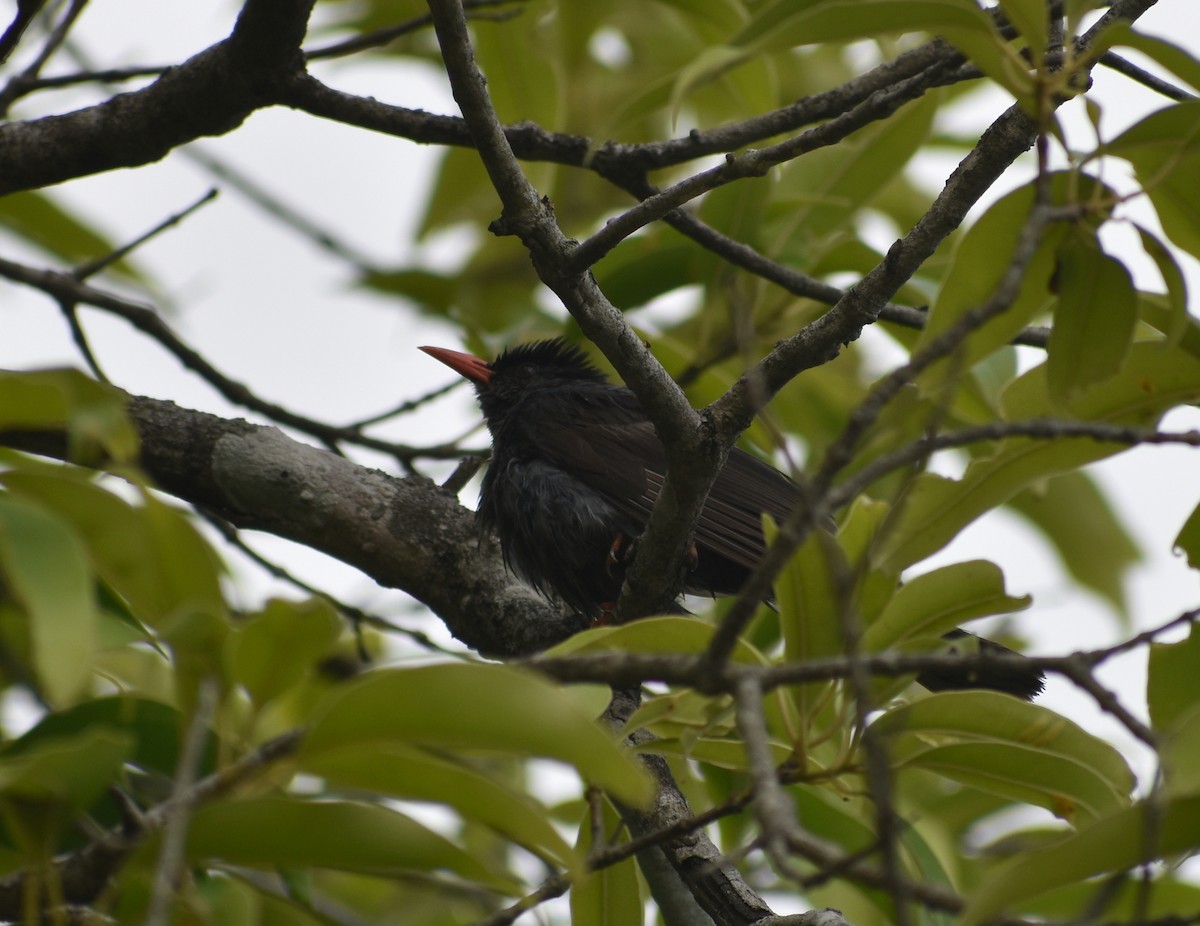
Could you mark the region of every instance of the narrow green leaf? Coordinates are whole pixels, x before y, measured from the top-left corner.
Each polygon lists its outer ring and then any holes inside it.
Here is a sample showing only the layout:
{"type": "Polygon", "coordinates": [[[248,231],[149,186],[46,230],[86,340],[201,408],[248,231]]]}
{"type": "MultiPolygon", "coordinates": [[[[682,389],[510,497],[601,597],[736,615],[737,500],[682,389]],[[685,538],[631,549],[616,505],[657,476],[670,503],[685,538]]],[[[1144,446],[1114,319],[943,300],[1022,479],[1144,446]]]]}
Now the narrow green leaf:
{"type": "Polygon", "coordinates": [[[368,288],[391,294],[403,296],[412,301],[419,309],[438,315],[445,315],[454,303],[454,297],[457,287],[454,279],[430,271],[415,269],[404,269],[391,271],[368,270],[360,276],[359,284],[368,288]]]}
{"type": "Polygon", "coordinates": [[[747,22],[730,40],[732,45],[759,48],[782,48],[791,47],[789,34],[793,31],[789,21],[807,13],[813,7],[829,1],[827,0],[770,0],[758,8],[747,22]]]}
{"type": "Polygon", "coordinates": [[[820,2],[765,7],[730,43],[756,54],[818,43],[837,42],[923,31],[939,35],[954,44],[987,74],[1020,99],[1031,97],[1033,85],[1025,67],[993,30],[990,20],[975,4],[953,0],[827,0],[820,2]]]}
{"type": "Polygon", "coordinates": [[[1040,61],[1047,49],[1049,19],[1048,10],[1043,0],[999,0],[999,6],[1008,20],[1025,40],[1035,60],[1040,61]]]}
{"type": "MultiPolygon", "coordinates": [[[[2,758],[21,755],[44,743],[94,731],[109,730],[128,738],[130,746],[126,761],[145,769],[170,777],[177,771],[180,743],[181,717],[176,709],[161,702],[129,695],[121,695],[86,701],[65,710],[48,714],[36,725],[20,737],[6,745],[0,754],[2,758]]],[[[215,768],[216,746],[215,739],[211,739],[199,767],[200,774],[207,774],[215,768]]]]}
{"type": "MultiPolygon", "coordinates": [[[[1002,277],[1009,269],[1017,242],[1034,205],[1033,185],[1025,185],[999,199],[968,229],[955,250],[952,264],[913,352],[919,352],[973,309],[983,304],[992,296],[1002,277]]],[[[1055,225],[1046,230],[1033,257],[1028,263],[1018,294],[1008,309],[970,333],[952,358],[935,363],[922,374],[919,383],[926,394],[939,391],[953,372],[967,369],[996,350],[1007,346],[1015,336],[1051,303],[1050,288],[1058,242],[1067,234],[1063,226],[1055,225]]],[[[1059,204],[1072,195],[1071,178],[1056,174],[1053,179],[1054,201],[1059,204]]]]}
{"type": "MultiPolygon", "coordinates": [[[[573,884],[570,895],[571,925],[576,926],[637,926],[644,923],[645,914],[635,858],[630,857],[616,864],[599,869],[584,876],[573,884]]],[[[601,806],[600,823],[604,832],[594,833],[591,808],[586,806],[579,830],[578,851],[582,856],[593,848],[608,845],[621,828],[622,822],[614,807],[605,799],[601,806]]]]}
{"type": "Polygon", "coordinates": [[[1077,234],[1068,237],[1059,250],[1057,279],[1059,298],[1049,343],[1048,380],[1051,395],[1058,400],[1062,400],[1116,373],[1128,354],[1137,320],[1137,298],[1131,277],[1124,265],[1103,252],[1094,236],[1077,234]]]}
{"type": "Polygon", "coordinates": [[[224,605],[219,582],[221,564],[215,553],[183,513],[145,492],[143,505],[135,507],[97,485],[64,474],[8,472],[0,477],[14,492],[37,501],[69,522],[83,539],[97,573],[128,603],[131,611],[140,620],[160,629],[173,613],[204,613],[223,617],[224,605]]]}
{"type": "Polygon", "coordinates": [[[1200,703],[1200,642],[1200,629],[1193,625],[1187,639],[1173,644],[1153,643],[1150,648],[1148,670],[1147,697],[1151,723],[1156,731],[1167,733],[1200,703]]]}
{"type": "MultiPolygon", "coordinates": [[[[78,216],[61,207],[48,195],[39,191],[26,191],[9,194],[0,199],[0,227],[5,227],[28,242],[61,259],[70,266],[110,255],[116,247],[102,234],[82,221],[78,216]]],[[[123,258],[112,265],[112,270],[127,279],[142,279],[141,275],[129,260],[123,258]]]]}
{"type": "MultiPolygon", "coordinates": [[[[593,628],[576,634],[547,651],[547,656],[563,656],[575,653],[613,651],[655,653],[680,653],[701,654],[708,648],[716,629],[710,621],[690,616],[670,615],[640,619],[623,625],[593,628]]],[[[735,662],[764,665],[767,661],[765,656],[744,640],[739,640],[732,655],[735,662]]]]}
{"type": "Polygon", "coordinates": [[[1162,802],[1152,807],[1142,803],[1108,816],[1046,848],[1028,852],[987,872],[976,885],[958,922],[963,926],[976,926],[1049,890],[1107,873],[1127,871],[1145,862],[1194,851],[1200,846],[1200,797],[1190,796],[1162,802]]]}
{"type": "Polygon", "coordinates": [[[862,644],[865,651],[880,651],[910,639],[922,637],[939,637],[968,621],[983,616],[1013,612],[1028,607],[1031,602],[1030,596],[1014,597],[1006,595],[1002,571],[994,563],[979,560],[949,565],[911,579],[896,591],[878,619],[863,634],[862,644]]]}
{"type": "Polygon", "coordinates": [[[100,462],[130,462],[136,458],[138,447],[137,433],[126,413],[124,400],[117,390],[96,381],[73,369],[54,369],[28,372],[0,371],[0,428],[67,429],[68,456],[72,461],[94,465],[100,462]]]}
{"type": "Polygon", "coordinates": [[[924,768],[1003,797],[1037,804],[1068,820],[1088,820],[1110,814],[1127,805],[1135,780],[1126,762],[1113,747],[1048,709],[994,692],[974,691],[936,694],[888,712],[878,719],[874,728],[887,739],[892,760],[900,765],[924,768]]]}
{"type": "Polygon", "coordinates": [[[58,805],[79,810],[88,807],[106,787],[113,783],[130,751],[131,739],[127,734],[108,729],[91,729],[74,735],[45,739],[16,754],[0,755],[0,794],[9,800],[58,805]]]}
{"type": "Polygon", "coordinates": [[[261,705],[284,692],[312,673],[318,660],[326,655],[339,636],[342,624],[329,604],[319,599],[298,602],[274,599],[259,612],[241,620],[225,642],[225,663],[229,670],[230,680],[243,686],[257,704],[261,705]]]}
{"type": "Polygon", "coordinates": [[[451,807],[467,819],[484,824],[555,865],[577,870],[582,862],[549,822],[549,811],[524,794],[519,794],[466,764],[438,757],[424,751],[394,743],[376,744],[366,746],[346,746],[307,756],[300,764],[300,770],[322,777],[332,787],[364,790],[403,799],[438,802],[451,807]]]}
{"type": "Polygon", "coordinates": [[[771,195],[773,214],[781,216],[770,224],[771,234],[766,249],[773,254],[784,254],[802,244],[812,253],[821,254],[837,236],[853,230],[853,217],[876,200],[902,173],[910,160],[927,140],[942,101],[936,93],[906,106],[887,120],[862,129],[838,145],[810,152],[804,158],[782,166],[777,173],[777,184],[771,195]]]}
{"type": "Polygon", "coordinates": [[[273,797],[219,802],[197,810],[188,826],[187,848],[190,859],[274,870],[281,868],[325,868],[391,877],[418,872],[448,871],[492,889],[515,894],[521,887],[508,873],[492,869],[460,847],[404,815],[379,806],[343,801],[309,801],[296,798],[273,797]]]}
{"type": "Polygon", "coordinates": [[[750,56],[742,49],[726,46],[717,45],[708,47],[684,67],[676,77],[672,86],[669,104],[669,116],[673,124],[677,120],[684,101],[694,89],[717,78],[727,71],[745,62],[750,56]]]}
{"type": "Polygon", "coordinates": [[[697,263],[694,247],[683,242],[677,232],[665,227],[628,239],[602,259],[594,268],[598,284],[612,303],[623,310],[629,310],[641,306],[670,291],[696,282],[697,263]]]}
{"type": "Polygon", "coordinates": [[[1200,505],[1191,513],[1175,539],[1173,548],[1186,554],[1188,565],[1194,569],[1200,569],[1200,505]]]}
{"type": "MultiPolygon", "coordinates": [[[[992,456],[973,461],[960,481],[925,473],[912,481],[898,515],[885,532],[874,554],[880,567],[898,571],[944,547],[965,525],[1013,497],[1018,491],[1042,479],[1071,471],[1086,463],[1112,455],[1125,447],[1082,438],[1042,440],[1015,438],[1003,442],[992,456]]],[[[1153,342],[1136,343],[1119,374],[1087,390],[1070,402],[1072,418],[1144,426],[1153,424],[1166,410],[1200,396],[1200,362],[1181,349],[1171,350],[1153,342]]],[[[1050,397],[1044,364],[1019,377],[1003,394],[1004,414],[1009,421],[1055,417],[1055,405],[1050,397]]]]}
{"type": "MultiPolygon", "coordinates": [[[[786,661],[801,662],[842,652],[843,644],[838,612],[839,597],[834,586],[834,576],[850,572],[843,551],[836,539],[820,530],[815,530],[782,570],[775,583],[775,593],[786,661]]],[[[789,687],[794,703],[802,718],[808,718],[818,693],[826,683],[810,683],[789,687]]],[[[769,518],[764,518],[768,543],[773,542],[776,532],[769,518]]]]}
{"type": "Polygon", "coordinates": [[[337,747],[389,742],[449,749],[494,750],[519,756],[534,755],[558,759],[575,766],[591,781],[628,803],[641,804],[653,793],[648,778],[629,754],[558,688],[533,673],[501,665],[460,663],[374,671],[331,692],[315,710],[311,727],[302,747],[303,757],[312,757],[337,747]],[[530,710],[537,712],[537,723],[527,722],[530,710]]]}
{"type": "Polygon", "coordinates": [[[1138,31],[1127,21],[1116,21],[1104,32],[1091,50],[1093,58],[1114,47],[1124,46],[1136,49],[1200,92],[1200,60],[1186,48],[1159,37],[1150,36],[1138,31]]]}
{"type": "MultiPolygon", "coordinates": [[[[720,768],[744,771],[749,766],[744,743],[739,739],[720,739],[708,737],[678,738],[665,738],[649,741],[639,752],[675,756],[716,766],[720,768]]],[[[796,754],[793,745],[771,740],[766,743],[776,765],[782,765],[796,754]]]]}
{"type": "Polygon", "coordinates": [[[58,517],[40,507],[12,497],[0,497],[0,566],[6,584],[21,604],[28,621],[34,669],[48,699],[59,706],[70,701],[91,682],[91,666],[96,647],[98,614],[90,566],[85,548],[74,531],[58,517]]]}
{"type": "Polygon", "coordinates": [[[1188,312],[1188,287],[1182,269],[1172,253],[1158,237],[1148,230],[1135,224],[1140,236],[1143,249],[1154,261],[1163,279],[1167,291],[1166,300],[1169,310],[1165,323],[1152,318],[1142,319],[1162,331],[1170,345],[1178,344],[1187,331],[1192,320],[1188,312]]]}
{"type": "Polygon", "coordinates": [[[1170,239],[1194,256],[1200,257],[1200,185],[1194,181],[1200,174],[1200,101],[1191,101],[1171,106],[1151,114],[1109,144],[1107,152],[1128,160],[1155,207],[1164,230],[1170,239]]]}

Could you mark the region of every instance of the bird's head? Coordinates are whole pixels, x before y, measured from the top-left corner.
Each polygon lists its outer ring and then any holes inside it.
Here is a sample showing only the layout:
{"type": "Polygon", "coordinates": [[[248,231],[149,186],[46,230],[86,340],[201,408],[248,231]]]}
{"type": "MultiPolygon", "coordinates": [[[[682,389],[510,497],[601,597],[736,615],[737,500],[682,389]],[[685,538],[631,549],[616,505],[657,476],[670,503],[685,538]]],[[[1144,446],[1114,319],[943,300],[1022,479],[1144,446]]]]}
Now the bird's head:
{"type": "Polygon", "coordinates": [[[424,346],[419,349],[451,368],[474,384],[484,414],[490,423],[512,411],[526,399],[538,393],[545,395],[580,384],[607,384],[604,375],[591,364],[581,349],[561,338],[528,343],[507,349],[490,362],[469,354],[444,348],[424,346]]]}

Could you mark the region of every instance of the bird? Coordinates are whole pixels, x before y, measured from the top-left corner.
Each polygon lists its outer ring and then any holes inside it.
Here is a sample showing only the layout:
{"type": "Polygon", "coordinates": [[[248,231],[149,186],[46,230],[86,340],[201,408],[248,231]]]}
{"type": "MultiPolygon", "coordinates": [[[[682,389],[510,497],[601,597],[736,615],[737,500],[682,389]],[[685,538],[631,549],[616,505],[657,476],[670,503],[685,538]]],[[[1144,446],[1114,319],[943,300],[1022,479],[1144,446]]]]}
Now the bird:
{"type": "MultiPolygon", "coordinates": [[[[610,382],[579,347],[561,337],[522,344],[504,350],[491,361],[448,348],[421,346],[422,350],[472,383],[492,441],[492,455],[482,481],[477,515],[480,525],[497,535],[506,567],[543,595],[556,597],[594,623],[606,617],[621,591],[623,558],[646,526],[667,471],[666,451],[633,391],[610,382]]],[[[783,523],[801,502],[801,490],[791,478],[747,451],[733,447],[713,483],[693,535],[684,592],[712,596],[737,594],[766,552],[762,515],[783,523]]],[[[1042,691],[1042,672],[1006,662],[925,670],[916,680],[931,690],[986,688],[1029,699],[1042,691]]],[[[981,650],[1012,653],[1007,647],[979,638],[981,650]]],[[[949,637],[974,637],[958,630],[949,637]]]]}

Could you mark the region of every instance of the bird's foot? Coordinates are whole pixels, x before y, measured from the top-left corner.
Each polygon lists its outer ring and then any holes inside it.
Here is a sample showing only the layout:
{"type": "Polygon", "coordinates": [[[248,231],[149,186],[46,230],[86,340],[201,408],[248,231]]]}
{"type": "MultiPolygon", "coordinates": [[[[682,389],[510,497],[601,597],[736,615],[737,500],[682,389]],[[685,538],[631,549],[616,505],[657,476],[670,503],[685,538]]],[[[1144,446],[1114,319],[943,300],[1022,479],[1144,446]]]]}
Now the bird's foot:
{"type": "MultiPolygon", "coordinates": [[[[623,579],[625,568],[633,561],[639,541],[636,537],[632,539],[623,532],[619,532],[613,541],[607,554],[605,567],[607,575],[614,579],[623,579]]],[[[699,562],[698,550],[694,541],[689,543],[685,553],[684,566],[687,573],[693,572],[697,569],[699,562]]]]}
{"type": "MultiPolygon", "coordinates": [[[[625,567],[631,560],[636,547],[636,542],[630,538],[623,532],[618,532],[611,545],[606,558],[605,571],[610,578],[619,579],[623,577],[625,567]]],[[[611,603],[607,606],[611,608],[611,603]]]]}

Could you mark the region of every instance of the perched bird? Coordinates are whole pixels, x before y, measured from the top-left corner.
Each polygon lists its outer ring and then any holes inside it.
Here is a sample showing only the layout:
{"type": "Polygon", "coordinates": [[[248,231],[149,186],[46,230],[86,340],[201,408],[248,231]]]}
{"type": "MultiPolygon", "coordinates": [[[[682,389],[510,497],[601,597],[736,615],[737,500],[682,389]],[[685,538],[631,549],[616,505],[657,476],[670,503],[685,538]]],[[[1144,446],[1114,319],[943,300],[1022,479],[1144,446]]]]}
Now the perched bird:
{"type": "MultiPolygon", "coordinates": [[[[594,621],[617,599],[623,578],[613,555],[642,533],[664,479],[667,457],[654,429],[631,390],[609,383],[577,347],[557,338],[507,349],[491,362],[457,351],[435,347],[419,348],[473,382],[492,440],[493,454],[482,483],[478,515],[483,525],[498,534],[507,567],[542,593],[554,593],[568,605],[594,621]]],[[[767,549],[760,518],[764,512],[783,522],[801,500],[796,484],[770,465],[735,446],[713,484],[693,537],[695,556],[684,590],[691,594],[726,595],[737,593],[767,549]]],[[[917,680],[930,689],[990,688],[1030,699],[1041,690],[1042,674],[1034,669],[999,666],[923,673],[917,680]]],[[[980,640],[982,647],[1011,652],[997,644],[980,640]]]]}

